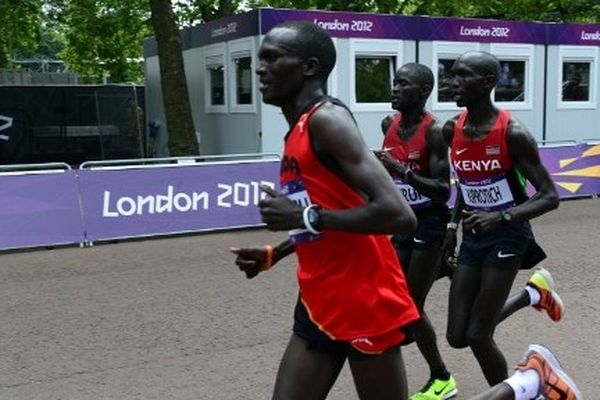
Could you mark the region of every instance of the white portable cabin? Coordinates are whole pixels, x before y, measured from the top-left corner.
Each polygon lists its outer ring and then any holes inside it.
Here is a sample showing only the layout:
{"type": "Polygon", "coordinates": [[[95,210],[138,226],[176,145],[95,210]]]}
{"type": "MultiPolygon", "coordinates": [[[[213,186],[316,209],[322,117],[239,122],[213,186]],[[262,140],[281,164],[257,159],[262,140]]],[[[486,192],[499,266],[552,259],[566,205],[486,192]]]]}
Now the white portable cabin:
{"type": "MultiPolygon", "coordinates": [[[[560,33],[565,24],[550,24],[509,21],[402,16],[364,13],[313,11],[268,8],[255,10],[182,30],[181,34],[189,94],[202,154],[279,153],[282,147],[282,138],[289,128],[278,108],[263,104],[257,90],[256,55],[262,37],[274,26],[284,21],[305,20],[317,23],[329,32],[337,49],[337,63],[328,80],[327,93],[344,101],[353,112],[368,145],[373,148],[379,147],[382,139],[380,120],[391,112],[389,95],[395,69],[407,62],[418,62],[431,67],[436,77],[436,84],[427,107],[442,120],[450,118],[460,111],[453,101],[448,87],[449,69],[459,55],[470,50],[484,50],[495,54],[501,60],[502,70],[499,84],[493,95],[498,105],[509,110],[527,126],[538,141],[549,141],[600,137],[600,113],[597,102],[598,74],[599,25],[576,25],[588,33],[590,45],[582,46],[580,42],[563,47],[560,33]],[[588,101],[559,101],[564,76],[559,60],[576,65],[582,60],[589,77],[584,83],[588,88],[588,101]]],[[[157,48],[152,37],[144,42],[146,85],[146,121],[154,127],[156,156],[167,156],[166,124],[163,111],[157,48]]]]}
{"type": "Polygon", "coordinates": [[[562,140],[595,141],[600,140],[600,38],[600,24],[592,25],[568,24],[547,24],[547,65],[545,123],[546,139],[551,141],[562,140]]]}

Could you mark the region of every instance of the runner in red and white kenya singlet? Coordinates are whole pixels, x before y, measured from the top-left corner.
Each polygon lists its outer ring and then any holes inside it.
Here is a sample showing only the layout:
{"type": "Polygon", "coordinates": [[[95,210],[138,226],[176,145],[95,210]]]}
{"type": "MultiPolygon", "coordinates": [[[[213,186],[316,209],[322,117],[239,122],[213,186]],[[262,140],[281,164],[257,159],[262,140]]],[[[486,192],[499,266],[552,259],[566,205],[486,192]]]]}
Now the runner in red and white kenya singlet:
{"type": "MultiPolygon", "coordinates": [[[[515,202],[515,195],[511,189],[511,174],[513,170],[513,165],[506,142],[506,133],[510,118],[510,112],[500,109],[496,121],[487,135],[480,140],[472,140],[465,137],[464,127],[468,112],[461,113],[456,123],[451,149],[451,159],[452,165],[459,179],[461,192],[467,209],[488,211],[501,210],[511,207],[515,202]]],[[[524,194],[524,185],[518,189],[524,194]]]]}
{"type": "MultiPolygon", "coordinates": [[[[387,235],[370,235],[330,230],[325,230],[317,235],[302,229],[289,231],[298,259],[297,275],[300,288],[300,297],[312,319],[324,333],[337,340],[347,340],[384,334],[418,319],[418,312],[410,296],[395,252],[387,235]]],[[[288,197],[304,206],[315,203],[326,209],[346,209],[360,206],[365,202],[363,198],[336,175],[317,158],[311,146],[308,120],[311,114],[323,103],[319,103],[302,116],[286,137],[280,176],[282,190],[288,197]]]]}

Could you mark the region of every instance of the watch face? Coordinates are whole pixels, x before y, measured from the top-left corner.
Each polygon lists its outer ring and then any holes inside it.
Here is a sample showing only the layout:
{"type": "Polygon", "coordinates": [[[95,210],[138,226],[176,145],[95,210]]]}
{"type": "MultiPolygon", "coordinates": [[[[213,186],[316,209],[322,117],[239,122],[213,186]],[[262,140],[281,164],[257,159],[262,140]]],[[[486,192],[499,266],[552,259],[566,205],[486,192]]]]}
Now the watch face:
{"type": "Polygon", "coordinates": [[[310,223],[310,224],[314,226],[318,224],[319,219],[319,215],[317,211],[313,208],[308,211],[308,219],[310,223]]]}

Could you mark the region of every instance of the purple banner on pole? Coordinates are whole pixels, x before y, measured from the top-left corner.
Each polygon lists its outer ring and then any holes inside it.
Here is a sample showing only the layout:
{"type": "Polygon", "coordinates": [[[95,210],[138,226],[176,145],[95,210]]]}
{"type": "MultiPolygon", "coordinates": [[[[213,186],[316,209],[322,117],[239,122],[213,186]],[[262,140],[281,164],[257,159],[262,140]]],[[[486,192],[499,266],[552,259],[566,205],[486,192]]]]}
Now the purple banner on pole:
{"type": "Polygon", "coordinates": [[[41,246],[46,245],[79,243],[84,241],[81,214],[79,203],[76,177],[74,171],[69,170],[62,172],[43,173],[16,175],[0,175],[0,249],[6,249],[41,246]]]}
{"type": "Polygon", "coordinates": [[[540,148],[540,156],[545,166],[548,170],[553,180],[561,198],[585,196],[591,196],[600,194],[600,145],[584,144],[555,147],[544,147],[540,148]]]}
{"type": "Polygon", "coordinates": [[[547,44],[570,44],[596,46],[600,46],[600,24],[592,24],[588,25],[576,24],[550,24],[547,26],[548,32],[547,44]]]}
{"type": "Polygon", "coordinates": [[[257,203],[264,195],[258,187],[263,184],[276,188],[279,177],[279,161],[267,161],[231,164],[201,164],[194,166],[178,166],[113,170],[101,169],[79,171],[80,184],[87,241],[92,241],[104,239],[155,235],[258,225],[261,223],[257,203]]]}

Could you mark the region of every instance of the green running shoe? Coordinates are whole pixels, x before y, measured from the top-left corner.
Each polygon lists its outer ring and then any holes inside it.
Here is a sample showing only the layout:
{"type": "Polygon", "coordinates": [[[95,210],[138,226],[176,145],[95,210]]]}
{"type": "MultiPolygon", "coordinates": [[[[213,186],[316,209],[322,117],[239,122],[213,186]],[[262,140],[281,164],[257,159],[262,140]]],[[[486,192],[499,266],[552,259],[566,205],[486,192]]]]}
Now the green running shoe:
{"type": "Polygon", "coordinates": [[[545,311],[553,321],[557,322],[561,320],[564,314],[564,307],[563,302],[559,295],[556,292],[554,288],[555,285],[554,280],[550,272],[543,268],[538,268],[528,281],[527,285],[536,289],[540,295],[540,302],[533,307],[539,311],[545,311]]]}
{"type": "Polygon", "coordinates": [[[410,397],[410,400],[445,400],[453,398],[458,392],[456,382],[454,378],[451,375],[447,380],[435,379],[429,380],[421,390],[410,397]]]}

